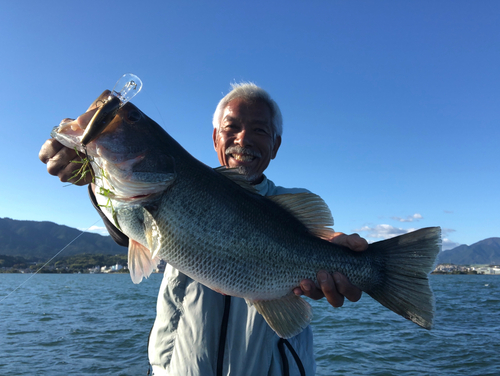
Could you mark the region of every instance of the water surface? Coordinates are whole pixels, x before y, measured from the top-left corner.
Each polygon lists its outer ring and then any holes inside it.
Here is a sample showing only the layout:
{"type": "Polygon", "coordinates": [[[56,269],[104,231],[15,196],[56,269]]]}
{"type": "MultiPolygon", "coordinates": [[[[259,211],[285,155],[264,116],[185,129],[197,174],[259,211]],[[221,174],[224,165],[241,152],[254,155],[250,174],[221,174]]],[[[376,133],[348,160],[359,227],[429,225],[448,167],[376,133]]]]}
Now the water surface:
{"type": "MultiPolygon", "coordinates": [[[[0,304],[0,375],[146,375],[148,369],[147,340],[154,319],[156,297],[162,276],[157,274],[138,285],[133,284],[128,275],[86,274],[38,274],[0,304]]],[[[427,331],[389,311],[366,295],[357,303],[347,302],[342,308],[333,309],[323,301],[313,302],[314,312],[315,353],[318,367],[317,374],[322,376],[339,375],[500,375],[500,276],[452,275],[432,275],[430,280],[436,296],[436,317],[434,329],[427,331]]],[[[20,274],[0,274],[0,300],[30,276],[20,274]]]]}

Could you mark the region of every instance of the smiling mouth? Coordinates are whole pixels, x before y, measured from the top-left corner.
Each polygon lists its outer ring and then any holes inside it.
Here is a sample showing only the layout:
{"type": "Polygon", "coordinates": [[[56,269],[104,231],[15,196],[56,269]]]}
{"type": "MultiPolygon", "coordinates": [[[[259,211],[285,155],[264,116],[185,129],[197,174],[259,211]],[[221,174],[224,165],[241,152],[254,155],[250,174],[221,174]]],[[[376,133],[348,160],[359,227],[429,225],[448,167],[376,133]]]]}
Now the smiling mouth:
{"type": "Polygon", "coordinates": [[[242,162],[249,162],[253,161],[256,157],[251,155],[245,154],[230,154],[231,157],[237,161],[242,162]]]}

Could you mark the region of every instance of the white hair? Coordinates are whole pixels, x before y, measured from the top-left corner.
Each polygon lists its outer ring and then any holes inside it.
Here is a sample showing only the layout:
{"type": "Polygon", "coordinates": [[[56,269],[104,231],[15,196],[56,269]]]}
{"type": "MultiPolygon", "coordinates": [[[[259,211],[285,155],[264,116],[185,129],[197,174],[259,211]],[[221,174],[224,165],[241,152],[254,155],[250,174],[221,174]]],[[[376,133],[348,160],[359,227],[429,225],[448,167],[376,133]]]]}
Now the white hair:
{"type": "Polygon", "coordinates": [[[283,122],[281,112],[277,104],[265,90],[250,82],[244,82],[240,83],[232,83],[231,85],[232,89],[225,97],[221,99],[216,108],[212,121],[214,128],[218,131],[224,110],[230,101],[236,99],[242,99],[249,102],[256,101],[262,101],[267,104],[271,112],[271,121],[273,129],[273,140],[277,136],[281,136],[283,131],[283,122]]]}

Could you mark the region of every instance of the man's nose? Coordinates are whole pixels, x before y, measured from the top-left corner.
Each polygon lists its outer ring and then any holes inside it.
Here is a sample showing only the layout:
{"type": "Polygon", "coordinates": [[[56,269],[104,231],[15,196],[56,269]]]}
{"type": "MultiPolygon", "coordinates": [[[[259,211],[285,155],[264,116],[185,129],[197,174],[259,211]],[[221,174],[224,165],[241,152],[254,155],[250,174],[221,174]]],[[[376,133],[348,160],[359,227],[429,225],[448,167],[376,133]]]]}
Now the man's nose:
{"type": "Polygon", "coordinates": [[[245,130],[241,130],[236,136],[235,141],[235,143],[242,147],[249,146],[253,145],[252,144],[251,136],[249,132],[245,130]]]}

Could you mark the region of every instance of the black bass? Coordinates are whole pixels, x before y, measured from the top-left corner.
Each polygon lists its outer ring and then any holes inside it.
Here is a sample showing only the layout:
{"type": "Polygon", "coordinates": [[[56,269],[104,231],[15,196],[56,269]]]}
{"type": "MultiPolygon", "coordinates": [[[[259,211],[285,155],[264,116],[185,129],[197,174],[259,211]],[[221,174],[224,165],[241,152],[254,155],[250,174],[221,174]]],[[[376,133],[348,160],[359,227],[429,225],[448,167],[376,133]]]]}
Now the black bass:
{"type": "Polygon", "coordinates": [[[391,239],[370,244],[366,252],[354,252],[325,240],[331,237],[333,220],[325,203],[317,195],[305,193],[263,197],[255,193],[242,176],[230,169],[220,168],[212,169],[194,158],[159,126],[131,103],[126,103],[108,125],[94,134],[84,148],[81,143],[83,131],[76,122],[64,123],[54,129],[51,135],[66,146],[87,154],[95,174],[96,196],[108,218],[129,238],[129,267],[133,283],[138,283],[152,272],[159,259],[163,259],[186,275],[218,292],[246,299],[248,305],[253,305],[280,337],[289,338],[301,332],[311,322],[312,310],[306,300],[293,294],[292,290],[305,278],[316,280],[316,273],[322,269],[332,272],[339,271],[349,278],[350,282],[391,310],[425,328],[430,329],[433,321],[433,295],[429,285],[428,277],[440,248],[440,229],[436,227],[423,229],[391,239]]]}

